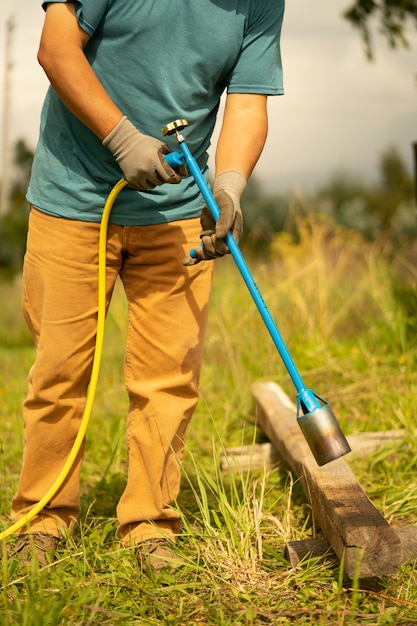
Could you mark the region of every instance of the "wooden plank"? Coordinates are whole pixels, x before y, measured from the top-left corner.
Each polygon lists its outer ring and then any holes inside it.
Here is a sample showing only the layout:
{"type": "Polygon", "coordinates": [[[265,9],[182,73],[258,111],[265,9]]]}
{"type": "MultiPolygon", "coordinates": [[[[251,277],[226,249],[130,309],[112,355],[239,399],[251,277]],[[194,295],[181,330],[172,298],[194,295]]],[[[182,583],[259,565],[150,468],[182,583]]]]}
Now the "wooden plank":
{"type": "Polygon", "coordinates": [[[323,558],[329,562],[336,566],[339,561],[328,540],[324,537],[320,537],[321,538],[308,539],[286,542],[284,554],[285,559],[294,567],[304,560],[307,560],[311,558],[323,558]]]}
{"type": "Polygon", "coordinates": [[[357,458],[361,458],[381,449],[387,444],[395,441],[399,441],[405,438],[406,434],[404,430],[388,430],[386,431],[376,431],[364,432],[354,435],[347,436],[347,440],[352,450],[352,454],[357,458]]]}
{"type": "Polygon", "coordinates": [[[257,382],[252,387],[255,404],[257,421],[265,434],[277,450],[282,459],[289,465],[296,477],[300,478],[306,496],[311,506],[316,520],[339,560],[343,559],[346,574],[350,577],[358,576],[362,578],[396,574],[402,562],[401,542],[398,536],[366,495],[345,460],[341,458],[321,467],[318,466],[301,432],[296,419],[296,408],[280,387],[273,382],[257,382]]]}
{"type": "MultiPolygon", "coordinates": [[[[305,559],[312,558],[323,558],[335,564],[339,561],[328,540],[324,537],[295,541],[290,541],[286,543],[284,555],[291,565],[295,566],[305,559]]],[[[402,555],[401,560],[404,562],[417,559],[417,527],[411,526],[393,528],[401,543],[402,555]]]]}
{"type": "MultiPolygon", "coordinates": [[[[222,471],[233,470],[256,470],[261,469],[270,470],[282,461],[278,453],[270,442],[226,448],[220,458],[220,466],[222,471]]],[[[373,431],[361,433],[355,435],[347,436],[347,440],[352,450],[352,454],[358,459],[383,448],[388,443],[401,440],[406,436],[403,430],[388,430],[386,431],[373,431]]]]}
{"type": "Polygon", "coordinates": [[[272,444],[268,442],[263,443],[248,445],[231,448],[226,448],[220,458],[220,466],[222,471],[242,471],[262,469],[271,469],[281,462],[279,455],[272,444]]]}
{"type": "Polygon", "coordinates": [[[400,540],[402,549],[402,562],[404,562],[417,559],[417,528],[413,526],[406,526],[404,527],[397,527],[394,529],[396,533],[400,540]]]}

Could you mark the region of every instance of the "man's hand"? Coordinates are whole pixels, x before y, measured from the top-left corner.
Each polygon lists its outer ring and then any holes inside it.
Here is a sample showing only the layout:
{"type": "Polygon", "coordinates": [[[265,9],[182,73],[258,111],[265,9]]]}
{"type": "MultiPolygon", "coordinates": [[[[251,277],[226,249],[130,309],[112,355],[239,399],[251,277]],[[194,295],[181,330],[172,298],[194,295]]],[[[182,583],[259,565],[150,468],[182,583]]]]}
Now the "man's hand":
{"type": "Polygon", "coordinates": [[[124,116],[112,131],[105,138],[102,143],[113,153],[130,187],[141,191],[152,189],[165,183],[178,184],[181,180],[181,175],[171,168],[163,156],[171,151],[164,142],[150,136],[143,134],[124,116]]]}
{"type": "Polygon", "coordinates": [[[183,261],[184,265],[191,266],[203,260],[212,260],[229,253],[229,248],[223,239],[230,230],[236,242],[239,243],[243,228],[243,219],[240,204],[240,199],[246,187],[247,180],[239,171],[229,170],[222,173],[215,178],[213,189],[213,194],[220,211],[220,215],[216,223],[208,207],[204,206],[201,216],[201,222],[202,230],[200,236],[203,245],[194,248],[195,257],[186,257],[183,261]]]}

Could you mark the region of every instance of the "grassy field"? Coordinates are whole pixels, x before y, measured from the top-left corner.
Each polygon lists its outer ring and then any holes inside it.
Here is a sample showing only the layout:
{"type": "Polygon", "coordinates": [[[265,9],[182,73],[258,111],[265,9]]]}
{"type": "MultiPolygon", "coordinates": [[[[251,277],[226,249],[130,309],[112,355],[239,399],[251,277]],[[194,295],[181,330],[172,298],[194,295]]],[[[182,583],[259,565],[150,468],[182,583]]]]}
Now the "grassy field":
{"type": "MultiPolygon", "coordinates": [[[[254,421],[251,385],[256,379],[278,382],[293,400],[296,395],[282,362],[231,259],[222,259],[217,265],[201,386],[201,401],[190,427],[183,467],[183,487],[177,504],[183,515],[183,532],[177,548],[187,564],[179,573],[154,579],[140,575],[132,551],[121,548],[115,536],[115,507],[125,481],[124,425],[127,405],[122,374],[126,313],[122,292],[117,291],[108,318],[100,384],[89,429],[82,475],[82,514],[75,532],[60,549],[56,563],[22,577],[15,564],[7,559],[6,545],[13,545],[14,538],[1,543],[0,622],[3,626],[62,625],[242,624],[417,625],[417,571],[414,562],[405,563],[396,577],[367,581],[345,579],[342,569],[315,558],[292,568],[283,557],[285,541],[312,537],[320,533],[296,478],[283,464],[269,472],[220,472],[220,454],[224,448],[264,440],[254,421]]],[[[413,287],[417,277],[403,252],[388,260],[382,244],[368,244],[357,235],[317,219],[314,226],[308,221],[300,225],[300,238],[296,245],[286,234],[276,238],[272,259],[252,267],[260,290],[307,385],[328,400],[347,434],[376,430],[404,429],[404,438],[363,459],[347,458],[368,496],[393,526],[417,524],[417,467],[415,439],[417,368],[417,296],[413,287]]],[[[10,526],[9,507],[19,474],[22,438],[21,405],[25,393],[26,375],[34,357],[31,341],[20,314],[20,284],[0,284],[0,441],[1,447],[0,530],[10,526]]]]}

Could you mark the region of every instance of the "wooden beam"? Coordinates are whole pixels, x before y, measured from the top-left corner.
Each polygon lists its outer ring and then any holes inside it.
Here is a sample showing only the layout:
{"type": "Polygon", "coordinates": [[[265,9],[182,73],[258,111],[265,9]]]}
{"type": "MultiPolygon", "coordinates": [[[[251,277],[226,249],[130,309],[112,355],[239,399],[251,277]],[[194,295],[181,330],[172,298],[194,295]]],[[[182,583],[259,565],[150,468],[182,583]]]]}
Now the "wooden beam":
{"type": "Polygon", "coordinates": [[[345,460],[341,458],[321,467],[318,466],[301,432],[296,419],[296,408],[288,397],[279,386],[271,382],[256,382],[251,389],[255,400],[256,418],[264,433],[272,443],[283,460],[289,465],[296,477],[300,478],[305,493],[317,522],[339,560],[344,562],[345,572],[351,578],[357,576],[364,578],[396,574],[402,562],[402,551],[400,538],[365,494],[345,460]]]}
{"type": "Polygon", "coordinates": [[[222,471],[242,471],[262,469],[271,469],[282,462],[278,453],[269,441],[264,443],[247,445],[230,448],[226,448],[220,458],[220,466],[222,471]]]}
{"type": "Polygon", "coordinates": [[[336,566],[339,562],[339,561],[328,540],[324,537],[320,537],[320,538],[308,539],[286,542],[284,554],[285,559],[294,567],[298,565],[301,561],[310,559],[311,558],[320,558],[325,559],[333,565],[336,566]]]}
{"type": "MultiPolygon", "coordinates": [[[[310,558],[324,558],[336,565],[339,562],[328,540],[324,537],[286,542],[284,556],[292,566],[298,565],[302,560],[310,558]]],[[[392,528],[400,540],[402,552],[402,562],[417,559],[417,527],[409,526],[402,527],[392,528]]]]}
{"type": "MultiPolygon", "coordinates": [[[[256,470],[261,469],[270,470],[277,466],[282,460],[270,441],[263,443],[246,445],[228,448],[225,449],[220,458],[220,466],[222,471],[235,470],[256,470]]],[[[406,436],[404,430],[389,430],[387,431],[373,431],[365,432],[354,435],[347,436],[347,440],[352,450],[352,454],[356,458],[361,458],[381,449],[388,443],[401,440],[406,436]]]]}

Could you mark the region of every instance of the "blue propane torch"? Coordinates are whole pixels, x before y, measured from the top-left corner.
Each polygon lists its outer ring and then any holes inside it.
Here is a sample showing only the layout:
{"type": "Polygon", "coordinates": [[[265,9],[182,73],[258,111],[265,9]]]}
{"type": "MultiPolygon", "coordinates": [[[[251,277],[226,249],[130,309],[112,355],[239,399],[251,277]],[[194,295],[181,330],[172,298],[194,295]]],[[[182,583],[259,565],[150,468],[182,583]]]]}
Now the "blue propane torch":
{"type": "MultiPolygon", "coordinates": [[[[306,387],[284,342],[237,244],[229,230],[225,238],[226,243],[277,349],[297,391],[297,421],[312,452],[318,464],[323,465],[348,453],[351,449],[329,404],[322,398],[306,387]]],[[[181,131],[189,124],[186,120],[180,119],[167,124],[162,130],[162,136],[175,134],[180,151],[174,151],[165,157],[171,167],[175,168],[185,164],[195,180],[207,205],[216,221],[220,214],[219,208],[209,187],[187,145],[181,131]]],[[[193,250],[189,253],[193,256],[193,250]]]]}

